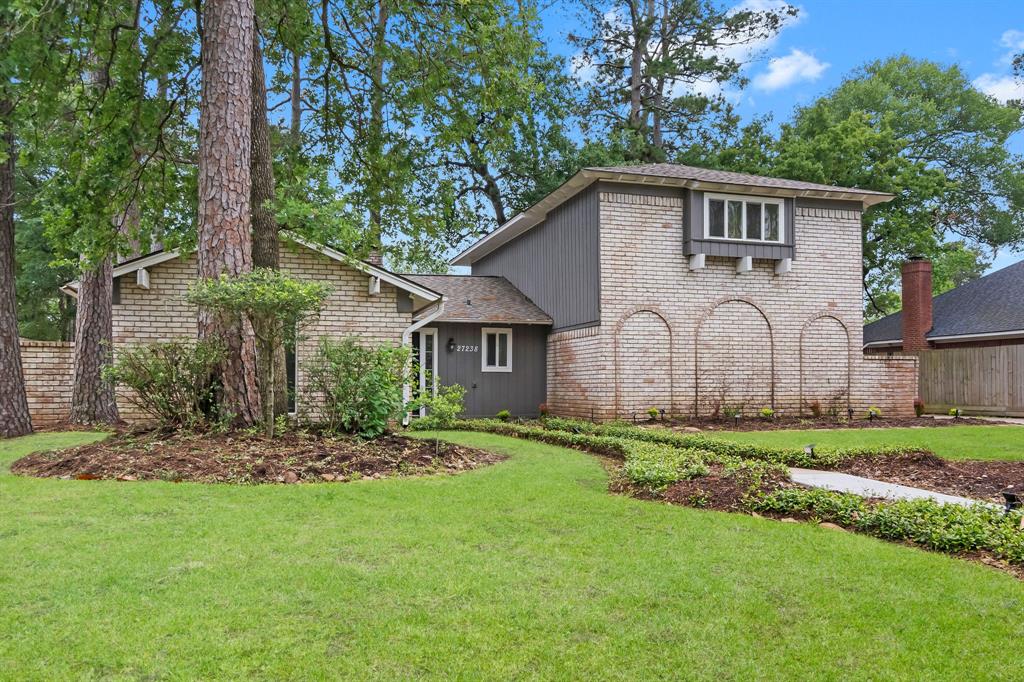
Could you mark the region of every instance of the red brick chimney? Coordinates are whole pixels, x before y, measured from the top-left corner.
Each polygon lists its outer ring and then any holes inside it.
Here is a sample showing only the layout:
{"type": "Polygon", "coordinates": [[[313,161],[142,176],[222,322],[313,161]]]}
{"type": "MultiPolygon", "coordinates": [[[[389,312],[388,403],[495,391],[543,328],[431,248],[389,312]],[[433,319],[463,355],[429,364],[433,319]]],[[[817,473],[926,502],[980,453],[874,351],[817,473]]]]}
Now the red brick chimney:
{"type": "Polygon", "coordinates": [[[902,266],[902,351],[927,350],[929,346],[926,336],[933,326],[932,307],[932,263],[923,257],[913,257],[902,266]]]}

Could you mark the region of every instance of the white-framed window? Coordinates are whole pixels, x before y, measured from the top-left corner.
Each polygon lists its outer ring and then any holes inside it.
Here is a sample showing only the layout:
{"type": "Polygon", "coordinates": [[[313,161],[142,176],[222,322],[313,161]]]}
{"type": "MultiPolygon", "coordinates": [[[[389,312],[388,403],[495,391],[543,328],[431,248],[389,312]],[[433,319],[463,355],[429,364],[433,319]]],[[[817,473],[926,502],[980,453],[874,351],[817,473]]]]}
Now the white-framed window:
{"type": "Polygon", "coordinates": [[[784,199],[776,198],[722,194],[704,193],[704,235],[705,239],[770,243],[783,243],[785,239],[784,199]]]}
{"type": "Polygon", "coordinates": [[[486,372],[512,372],[512,328],[501,328],[483,327],[482,331],[481,344],[481,371],[486,372]]]}

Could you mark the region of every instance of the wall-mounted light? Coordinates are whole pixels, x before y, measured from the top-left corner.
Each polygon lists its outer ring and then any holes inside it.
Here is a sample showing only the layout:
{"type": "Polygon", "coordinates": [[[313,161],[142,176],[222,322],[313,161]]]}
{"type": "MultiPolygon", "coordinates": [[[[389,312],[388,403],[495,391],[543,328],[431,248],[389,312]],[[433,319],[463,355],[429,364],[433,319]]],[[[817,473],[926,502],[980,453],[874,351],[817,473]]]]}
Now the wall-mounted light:
{"type": "Polygon", "coordinates": [[[446,348],[448,353],[453,353],[456,348],[456,343],[454,338],[449,338],[448,343],[447,341],[446,348]]]}

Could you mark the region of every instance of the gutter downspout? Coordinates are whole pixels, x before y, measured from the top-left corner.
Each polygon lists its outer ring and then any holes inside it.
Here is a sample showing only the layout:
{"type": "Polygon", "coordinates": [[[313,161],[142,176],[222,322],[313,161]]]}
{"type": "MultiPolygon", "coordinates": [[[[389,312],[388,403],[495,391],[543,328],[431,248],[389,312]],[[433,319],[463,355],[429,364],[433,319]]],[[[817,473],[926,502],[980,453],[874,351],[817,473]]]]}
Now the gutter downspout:
{"type": "MultiPolygon", "coordinates": [[[[402,334],[402,346],[405,347],[411,345],[411,337],[414,332],[432,322],[444,313],[445,307],[446,297],[442,296],[435,311],[420,320],[415,322],[405,329],[402,334]]],[[[408,404],[411,399],[412,390],[411,386],[408,382],[403,385],[403,403],[408,404]]],[[[408,426],[410,419],[410,414],[406,412],[402,421],[403,426],[408,426]]]]}

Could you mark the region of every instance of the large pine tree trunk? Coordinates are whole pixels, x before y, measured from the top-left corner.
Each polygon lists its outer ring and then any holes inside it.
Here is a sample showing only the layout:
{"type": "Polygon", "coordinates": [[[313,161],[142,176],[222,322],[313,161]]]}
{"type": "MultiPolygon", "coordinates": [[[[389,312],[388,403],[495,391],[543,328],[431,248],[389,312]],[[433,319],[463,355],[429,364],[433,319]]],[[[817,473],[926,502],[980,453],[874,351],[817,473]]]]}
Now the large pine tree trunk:
{"type": "Polygon", "coordinates": [[[0,126],[3,130],[3,139],[0,145],[0,154],[6,154],[7,158],[0,165],[0,437],[12,437],[31,433],[32,429],[23,376],[18,331],[15,288],[14,229],[14,189],[15,155],[13,128],[13,104],[8,100],[0,98],[0,126]]]}
{"type": "MultiPolygon", "coordinates": [[[[258,31],[254,30],[252,69],[252,154],[251,158],[252,178],[251,198],[252,208],[252,244],[253,266],[277,269],[279,265],[279,250],[278,227],[272,207],[275,191],[275,182],[270,142],[264,67],[258,31]]],[[[275,414],[286,414],[288,407],[286,361],[285,349],[279,346],[274,353],[272,372],[264,373],[273,382],[273,392],[270,385],[263,386],[264,420],[272,421],[275,414]]]]}
{"type": "MultiPolygon", "coordinates": [[[[254,15],[253,0],[207,0],[203,12],[202,85],[200,116],[199,170],[198,268],[200,277],[215,278],[222,274],[239,275],[252,269],[251,224],[251,93],[254,15]]],[[[221,408],[234,416],[237,425],[256,424],[261,414],[257,373],[257,353],[254,333],[251,324],[201,312],[199,318],[200,338],[220,338],[227,348],[227,355],[219,371],[222,387],[221,408]]]]}
{"type": "Polygon", "coordinates": [[[113,384],[103,379],[102,371],[111,361],[113,349],[112,306],[113,285],[112,274],[112,258],[108,256],[98,264],[84,268],[80,276],[75,324],[74,372],[70,421],[75,424],[116,423],[119,419],[113,384]]]}

